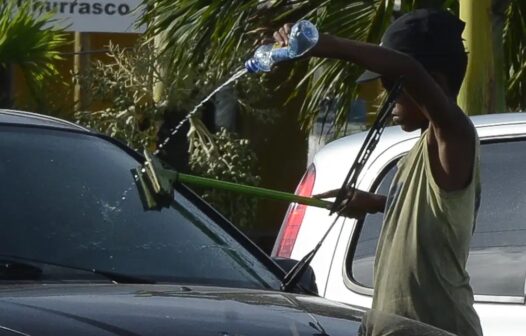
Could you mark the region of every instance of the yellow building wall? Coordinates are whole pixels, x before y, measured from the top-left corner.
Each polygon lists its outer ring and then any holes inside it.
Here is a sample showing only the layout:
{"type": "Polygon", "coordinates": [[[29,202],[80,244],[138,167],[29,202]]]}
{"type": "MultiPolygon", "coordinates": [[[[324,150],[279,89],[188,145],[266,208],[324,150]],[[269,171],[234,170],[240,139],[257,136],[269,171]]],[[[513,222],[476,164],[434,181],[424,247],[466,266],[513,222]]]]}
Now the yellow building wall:
{"type": "MultiPolygon", "coordinates": [[[[64,60],[55,62],[60,74],[60,78],[45,85],[43,89],[43,98],[40,102],[35,100],[20,70],[15,68],[12,80],[12,98],[14,102],[14,106],[19,109],[52,115],[72,120],[74,109],[74,86],[73,79],[75,50],[74,49],[74,33],[68,33],[68,39],[70,42],[61,52],[64,60]]],[[[106,54],[107,47],[110,41],[122,47],[134,47],[141,34],[119,33],[85,33],[88,47],[83,53],[91,63],[98,60],[109,63],[110,59],[106,54]]],[[[89,106],[88,109],[93,110],[103,108],[103,106],[89,106]]]]}

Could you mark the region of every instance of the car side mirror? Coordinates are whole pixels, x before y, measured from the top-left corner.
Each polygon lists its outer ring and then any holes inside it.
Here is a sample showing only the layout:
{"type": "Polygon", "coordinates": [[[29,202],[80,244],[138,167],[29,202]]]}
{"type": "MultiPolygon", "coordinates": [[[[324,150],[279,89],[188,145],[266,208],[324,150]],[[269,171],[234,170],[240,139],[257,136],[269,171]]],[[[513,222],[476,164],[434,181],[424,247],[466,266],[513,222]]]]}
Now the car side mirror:
{"type": "MultiPolygon", "coordinates": [[[[318,296],[318,290],[316,282],[315,274],[311,266],[308,266],[299,282],[302,287],[308,291],[314,293],[318,296]]],[[[281,267],[286,274],[298,263],[298,260],[288,258],[278,257],[272,257],[272,260],[281,267]]]]}

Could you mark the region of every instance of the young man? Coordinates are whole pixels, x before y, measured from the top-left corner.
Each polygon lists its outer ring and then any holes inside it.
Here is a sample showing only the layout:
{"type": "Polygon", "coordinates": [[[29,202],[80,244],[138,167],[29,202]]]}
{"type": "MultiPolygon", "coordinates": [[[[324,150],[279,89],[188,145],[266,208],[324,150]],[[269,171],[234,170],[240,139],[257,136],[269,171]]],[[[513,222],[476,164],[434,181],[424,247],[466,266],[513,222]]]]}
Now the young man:
{"type": "MultiPolygon", "coordinates": [[[[359,218],[368,213],[385,211],[383,229],[378,243],[375,267],[373,308],[384,312],[397,314],[427,323],[462,336],[482,336],[479,319],[473,308],[473,294],[465,268],[480,196],[478,153],[479,144],[474,126],[455,102],[466,70],[467,58],[461,36],[465,24],[454,16],[444,11],[421,9],[405,15],[393,22],[384,35],[380,46],[322,34],[318,43],[311,52],[311,56],[339,59],[356,63],[368,69],[359,80],[364,81],[380,77],[386,89],[397,79],[403,77],[405,88],[392,113],[394,121],[406,131],[422,130],[422,134],[418,142],[400,162],[388,197],[356,190],[352,199],[348,199],[343,215],[359,218]]],[[[274,34],[274,39],[283,46],[287,44],[290,26],[286,25],[274,34]]],[[[318,197],[334,197],[338,191],[330,191],[318,197]]]]}

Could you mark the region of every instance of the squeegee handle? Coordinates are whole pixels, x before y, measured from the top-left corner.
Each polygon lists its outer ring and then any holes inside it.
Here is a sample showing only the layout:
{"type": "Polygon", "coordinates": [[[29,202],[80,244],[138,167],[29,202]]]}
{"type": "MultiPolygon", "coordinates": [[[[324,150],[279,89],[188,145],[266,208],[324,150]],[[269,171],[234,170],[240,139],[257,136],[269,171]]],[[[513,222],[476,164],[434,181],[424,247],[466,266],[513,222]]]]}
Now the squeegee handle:
{"type": "Polygon", "coordinates": [[[290,193],[284,192],[263,188],[245,185],[208,178],[185,174],[181,173],[177,173],[176,181],[183,183],[192,185],[229,191],[246,194],[251,196],[286,201],[292,203],[296,203],[327,209],[331,209],[332,203],[330,202],[314,198],[300,196],[290,193]]]}

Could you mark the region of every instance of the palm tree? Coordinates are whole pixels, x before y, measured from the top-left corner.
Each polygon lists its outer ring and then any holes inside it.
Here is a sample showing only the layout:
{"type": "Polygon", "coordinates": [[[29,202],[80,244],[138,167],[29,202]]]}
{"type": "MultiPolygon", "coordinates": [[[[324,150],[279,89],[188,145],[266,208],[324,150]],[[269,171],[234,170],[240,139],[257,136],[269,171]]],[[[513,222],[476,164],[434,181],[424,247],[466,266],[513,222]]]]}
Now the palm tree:
{"type": "MultiPolygon", "coordinates": [[[[378,42],[382,33],[392,18],[395,5],[401,5],[401,12],[420,7],[434,6],[446,8],[458,13],[459,1],[451,0],[364,0],[360,1],[340,0],[277,0],[273,1],[251,0],[233,0],[227,2],[220,0],[143,0],[147,7],[145,19],[149,24],[148,33],[153,37],[164,31],[168,39],[163,50],[172,58],[171,68],[180,71],[183,64],[185,69],[200,69],[213,72],[218,81],[234,71],[254,49],[254,42],[264,34],[286,22],[293,22],[301,18],[310,19],[324,32],[370,42],[378,42]]],[[[336,103],[336,121],[340,126],[345,123],[350,104],[357,96],[357,86],[353,83],[361,70],[355,65],[343,62],[315,59],[308,61],[308,66],[297,64],[290,72],[304,71],[300,80],[294,83],[296,88],[289,93],[291,97],[298,93],[297,88],[306,88],[306,92],[300,118],[306,128],[311,127],[322,103],[328,99],[336,103]]],[[[525,107],[523,91],[525,85],[524,70],[525,64],[524,41],[524,1],[513,1],[507,10],[504,25],[505,30],[503,70],[497,73],[505,73],[507,93],[510,108],[516,109],[525,107]]],[[[475,11],[464,15],[463,19],[476,20],[484,9],[479,0],[459,0],[462,9],[472,5],[475,11]]],[[[476,41],[484,32],[480,30],[467,38],[476,41]]],[[[494,0],[492,4],[496,6],[508,1],[494,0]]],[[[488,65],[479,61],[480,66],[475,67],[474,71],[488,65]]],[[[468,108],[475,113],[480,113],[480,109],[468,108]]],[[[494,83],[494,75],[485,80],[494,83]]],[[[471,96],[478,90],[472,89],[467,95],[471,96]]],[[[491,42],[486,50],[491,50],[491,42]]],[[[496,108],[487,107],[492,111],[496,108]]],[[[486,34],[490,39],[492,34],[486,34]]]]}
{"type": "MultiPolygon", "coordinates": [[[[504,8],[505,14],[505,19],[503,23],[503,53],[504,65],[503,69],[504,77],[504,83],[506,91],[506,101],[507,107],[511,110],[517,111],[526,109],[526,41],[524,37],[526,36],[526,1],[509,1],[509,6],[504,8]]],[[[501,2],[506,2],[506,0],[501,0],[501,2]]]]}
{"type": "MultiPolygon", "coordinates": [[[[286,0],[270,1],[248,0],[241,1],[165,0],[145,0],[148,9],[144,18],[149,24],[149,33],[152,37],[164,32],[168,38],[163,51],[170,54],[172,71],[179,71],[184,63],[184,69],[202,69],[207,72],[212,69],[218,81],[230,74],[244,62],[254,50],[255,42],[283,23],[295,21],[303,17],[311,19],[322,31],[377,43],[392,14],[394,1],[356,1],[302,0],[290,1],[286,0]]],[[[311,126],[320,105],[329,97],[339,102],[338,118],[342,120],[346,118],[346,108],[357,95],[357,87],[351,83],[361,70],[352,64],[325,60],[310,60],[308,66],[302,62],[291,69],[290,77],[300,78],[296,85],[308,89],[300,117],[306,127],[311,126]],[[303,72],[301,76],[293,73],[298,71],[303,72]]],[[[260,81],[261,77],[247,77],[241,87],[247,86],[246,81],[260,81]]],[[[299,91],[290,89],[290,98],[299,91]]],[[[274,88],[279,91],[281,85],[274,88]]]]}
{"type": "Polygon", "coordinates": [[[53,23],[52,14],[36,14],[39,9],[30,2],[18,6],[19,1],[9,0],[0,4],[0,107],[7,107],[11,106],[10,97],[9,78],[13,66],[19,66],[34,97],[38,96],[38,89],[44,85],[48,79],[55,77],[58,73],[55,65],[57,60],[60,60],[59,48],[65,45],[66,41],[65,34],[59,29],[46,28],[53,23]]]}

